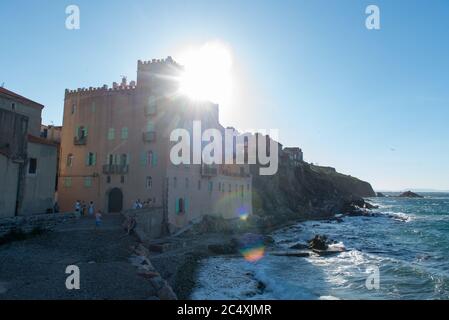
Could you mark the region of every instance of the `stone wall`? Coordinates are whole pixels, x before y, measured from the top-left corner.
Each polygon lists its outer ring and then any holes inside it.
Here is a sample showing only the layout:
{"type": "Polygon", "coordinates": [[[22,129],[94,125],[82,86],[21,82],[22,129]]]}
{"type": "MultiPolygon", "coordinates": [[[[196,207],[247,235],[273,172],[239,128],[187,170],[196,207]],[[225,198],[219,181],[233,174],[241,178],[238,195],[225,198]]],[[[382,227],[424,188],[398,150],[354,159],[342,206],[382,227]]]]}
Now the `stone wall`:
{"type": "Polygon", "coordinates": [[[136,221],[136,225],[135,232],[141,241],[149,240],[154,239],[161,237],[162,231],[163,211],[163,207],[154,207],[152,208],[146,208],[135,210],[127,210],[122,214],[126,217],[134,217],[136,221]]]}
{"type": "Polygon", "coordinates": [[[28,216],[21,216],[4,218],[0,218],[0,238],[7,234],[12,230],[21,231],[25,233],[29,233],[38,228],[46,230],[52,230],[58,225],[65,223],[69,223],[79,218],[79,214],[75,213],[55,213],[51,214],[47,214],[28,216]]]}

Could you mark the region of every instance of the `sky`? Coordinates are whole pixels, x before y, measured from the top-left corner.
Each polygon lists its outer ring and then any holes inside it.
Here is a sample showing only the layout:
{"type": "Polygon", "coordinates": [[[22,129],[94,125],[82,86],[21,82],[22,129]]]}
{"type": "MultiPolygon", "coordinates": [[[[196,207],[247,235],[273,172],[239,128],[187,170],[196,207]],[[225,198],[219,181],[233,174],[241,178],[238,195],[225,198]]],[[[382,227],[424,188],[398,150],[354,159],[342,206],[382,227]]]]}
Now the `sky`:
{"type": "Polygon", "coordinates": [[[449,189],[449,0],[358,1],[354,0],[264,1],[166,1],[124,1],[2,0],[0,8],[0,37],[2,41],[0,53],[0,85],[45,105],[43,123],[61,125],[65,88],[110,85],[124,74],[130,80],[136,79],[137,60],[180,56],[185,48],[215,41],[225,44],[232,55],[233,96],[231,100],[219,106],[221,123],[241,129],[278,129],[281,143],[285,146],[301,146],[306,161],[336,167],[338,171],[369,181],[376,190],[400,190],[414,188],[449,189]],[[372,3],[380,8],[380,30],[368,30],[365,26],[365,9],[372,3]],[[80,7],[80,30],[65,29],[66,7],[73,4],[80,7]]]}

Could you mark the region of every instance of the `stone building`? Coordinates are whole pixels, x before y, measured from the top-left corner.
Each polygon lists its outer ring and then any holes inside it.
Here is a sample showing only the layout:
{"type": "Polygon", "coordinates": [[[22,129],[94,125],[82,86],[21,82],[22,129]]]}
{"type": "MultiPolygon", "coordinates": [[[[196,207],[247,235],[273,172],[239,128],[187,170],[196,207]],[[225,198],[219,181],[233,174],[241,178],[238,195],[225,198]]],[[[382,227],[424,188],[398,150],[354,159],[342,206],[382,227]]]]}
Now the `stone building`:
{"type": "Polygon", "coordinates": [[[172,130],[182,128],[188,131],[193,140],[193,122],[199,120],[203,131],[210,128],[224,130],[219,121],[219,106],[208,102],[192,101],[178,92],[177,78],[183,68],[170,58],[138,63],[137,82],[122,79],[121,83],[114,83],[112,87],[86,88],[75,90],[66,90],[64,107],[58,195],[62,211],[72,210],[76,201],[94,201],[96,208],[110,213],[132,208],[137,198],[151,206],[164,208],[167,220],[172,227],[180,228],[206,214],[234,218],[252,214],[251,178],[248,165],[194,164],[174,165],[170,160],[170,149],[177,143],[169,140],[172,130]]]}
{"type": "Polygon", "coordinates": [[[54,184],[56,177],[57,149],[55,144],[40,138],[41,113],[44,106],[4,88],[0,88],[0,177],[2,181],[0,188],[0,216],[4,217],[44,213],[53,209],[54,189],[54,184]]]}
{"type": "Polygon", "coordinates": [[[285,147],[283,150],[283,152],[288,158],[289,163],[294,166],[296,166],[300,164],[300,163],[304,161],[303,158],[303,150],[297,147],[285,147]]]}

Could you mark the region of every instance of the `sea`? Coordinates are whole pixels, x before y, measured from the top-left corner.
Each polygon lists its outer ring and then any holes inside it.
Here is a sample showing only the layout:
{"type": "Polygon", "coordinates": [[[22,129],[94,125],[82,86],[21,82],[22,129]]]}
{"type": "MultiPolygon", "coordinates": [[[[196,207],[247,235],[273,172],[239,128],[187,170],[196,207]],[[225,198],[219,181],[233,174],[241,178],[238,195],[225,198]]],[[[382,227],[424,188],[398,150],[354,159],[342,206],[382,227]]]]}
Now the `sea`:
{"type": "Polygon", "coordinates": [[[252,255],[250,247],[245,248],[240,256],[226,256],[210,257],[200,262],[197,284],[190,298],[199,300],[216,299],[232,300],[241,299],[257,300],[262,299],[313,300],[322,299],[355,300],[388,299],[401,300],[414,299],[449,299],[449,193],[421,193],[425,198],[402,198],[387,193],[387,197],[366,199],[380,208],[371,210],[374,216],[343,217],[341,221],[309,221],[292,225],[270,234],[276,241],[272,247],[266,248],[259,244],[255,246],[252,255]],[[333,241],[335,247],[344,248],[344,252],[326,256],[312,255],[308,257],[298,257],[276,256],[274,252],[285,250],[298,243],[304,243],[318,234],[325,235],[333,241]]]}

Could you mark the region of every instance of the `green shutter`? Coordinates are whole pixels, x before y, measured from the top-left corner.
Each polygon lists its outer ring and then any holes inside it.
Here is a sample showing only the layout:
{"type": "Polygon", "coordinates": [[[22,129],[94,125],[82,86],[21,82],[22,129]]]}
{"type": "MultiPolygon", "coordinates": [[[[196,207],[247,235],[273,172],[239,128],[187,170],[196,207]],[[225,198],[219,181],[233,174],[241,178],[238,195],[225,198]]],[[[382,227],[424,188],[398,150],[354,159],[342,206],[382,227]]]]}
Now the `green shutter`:
{"type": "Polygon", "coordinates": [[[86,137],[88,136],[88,126],[85,126],[84,128],[84,132],[86,137]]]}
{"type": "Polygon", "coordinates": [[[176,211],[175,209],[176,214],[179,214],[179,200],[180,199],[176,198],[176,211]]]}
{"type": "Polygon", "coordinates": [[[93,165],[96,165],[96,153],[93,153],[93,165]]]}
{"type": "Polygon", "coordinates": [[[152,166],[155,167],[157,166],[157,156],[156,152],[153,151],[152,156],[152,166]]]}
{"type": "Polygon", "coordinates": [[[147,159],[146,152],[142,152],[141,155],[141,164],[142,166],[146,166],[147,164],[147,159]]]}
{"type": "Polygon", "coordinates": [[[187,214],[189,211],[189,200],[187,197],[185,200],[185,213],[187,214]]]}

